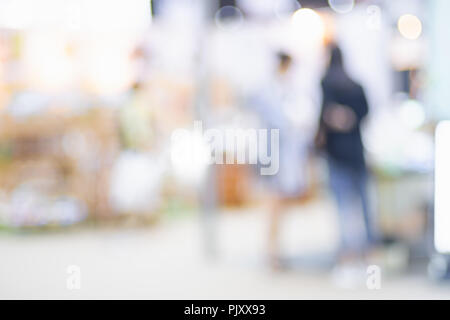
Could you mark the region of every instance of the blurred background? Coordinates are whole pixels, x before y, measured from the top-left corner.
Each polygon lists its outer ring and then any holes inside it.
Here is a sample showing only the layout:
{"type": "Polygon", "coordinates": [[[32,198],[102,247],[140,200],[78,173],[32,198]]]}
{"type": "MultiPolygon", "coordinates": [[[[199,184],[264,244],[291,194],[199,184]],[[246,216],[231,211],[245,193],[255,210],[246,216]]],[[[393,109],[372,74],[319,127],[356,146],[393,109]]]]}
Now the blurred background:
{"type": "MultiPolygon", "coordinates": [[[[366,298],[450,298],[450,284],[446,282],[450,247],[447,190],[450,183],[446,146],[450,138],[447,120],[450,115],[449,1],[445,0],[132,0],[0,0],[0,298],[222,298],[227,299],[366,298]],[[329,61],[327,48],[334,43],[341,48],[347,74],[364,89],[369,111],[360,127],[369,176],[367,194],[379,240],[362,263],[381,268],[381,289],[369,290],[365,271],[363,281],[347,281],[336,269],[342,230],[336,201],[330,188],[326,155],[313,144],[319,125],[323,98],[321,82],[329,61]],[[302,182],[302,191],[291,197],[274,223],[270,199],[286,199],[270,188],[271,182],[262,178],[256,164],[212,164],[172,155],[186,143],[170,139],[176,129],[194,130],[194,121],[201,121],[205,129],[260,128],[262,113],[253,100],[268,101],[264,88],[271,85],[281,52],[290,59],[289,107],[284,115],[302,141],[301,172],[289,171],[302,182]],[[272,225],[277,224],[277,251],[282,267],[272,268],[267,252],[272,225]],[[72,265],[80,268],[81,286],[75,291],[66,286],[72,265]],[[434,164],[443,172],[434,192],[434,164]],[[435,135],[442,152],[435,151],[435,135]]],[[[203,144],[192,135],[189,145],[203,144]]],[[[298,161],[282,151],[279,156],[298,161]]]]}

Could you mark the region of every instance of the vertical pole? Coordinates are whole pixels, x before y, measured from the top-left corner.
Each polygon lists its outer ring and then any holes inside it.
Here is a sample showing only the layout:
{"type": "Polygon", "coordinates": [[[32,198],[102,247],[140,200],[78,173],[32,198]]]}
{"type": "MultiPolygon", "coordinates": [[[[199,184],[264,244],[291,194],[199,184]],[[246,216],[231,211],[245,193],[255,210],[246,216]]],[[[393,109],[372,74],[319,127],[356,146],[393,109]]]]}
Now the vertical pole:
{"type": "MultiPolygon", "coordinates": [[[[207,53],[208,37],[210,25],[214,12],[217,7],[216,1],[210,0],[195,0],[201,12],[201,23],[198,25],[197,40],[196,67],[196,92],[194,108],[194,118],[203,121],[204,126],[207,127],[210,110],[209,81],[209,75],[207,61],[207,53]]],[[[217,254],[217,218],[216,169],[214,165],[209,165],[206,176],[199,189],[200,215],[200,226],[202,234],[203,249],[207,258],[214,258],[217,254]]]]}

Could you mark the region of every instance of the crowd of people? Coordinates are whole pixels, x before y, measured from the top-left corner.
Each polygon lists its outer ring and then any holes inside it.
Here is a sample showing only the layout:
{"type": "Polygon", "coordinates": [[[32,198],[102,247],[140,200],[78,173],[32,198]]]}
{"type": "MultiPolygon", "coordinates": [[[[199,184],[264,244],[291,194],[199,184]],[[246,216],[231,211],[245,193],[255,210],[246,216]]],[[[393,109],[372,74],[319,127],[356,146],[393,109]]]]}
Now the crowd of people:
{"type": "Polygon", "coordinates": [[[322,103],[314,135],[303,134],[301,128],[288,115],[287,108],[294,108],[297,113],[302,113],[302,106],[295,104],[293,97],[298,89],[292,76],[293,57],[284,51],[276,54],[277,66],[271,82],[255,93],[250,102],[251,108],[258,116],[265,129],[279,129],[279,170],[275,175],[263,178],[268,189],[267,206],[270,212],[270,228],[268,236],[268,254],[271,265],[275,268],[283,267],[279,241],[281,229],[280,224],[283,213],[292,200],[301,197],[306,193],[308,182],[308,161],[310,153],[314,152],[324,156],[328,165],[328,176],[329,188],[334,198],[339,218],[340,234],[340,243],[336,261],[339,267],[362,262],[376,244],[378,239],[374,214],[367,191],[370,175],[366,164],[361,134],[361,126],[369,111],[368,104],[363,87],[350,77],[345,69],[343,53],[339,46],[333,43],[327,47],[329,61],[320,84],[322,95],[322,103]],[[364,224],[357,224],[358,219],[364,224]]]}

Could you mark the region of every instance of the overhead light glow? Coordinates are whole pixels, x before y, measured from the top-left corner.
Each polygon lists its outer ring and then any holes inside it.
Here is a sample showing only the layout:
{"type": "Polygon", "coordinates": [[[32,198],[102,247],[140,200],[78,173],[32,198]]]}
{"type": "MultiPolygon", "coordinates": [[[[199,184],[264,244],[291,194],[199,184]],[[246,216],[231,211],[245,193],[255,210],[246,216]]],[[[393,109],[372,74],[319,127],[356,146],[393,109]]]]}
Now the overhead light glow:
{"type": "Polygon", "coordinates": [[[399,32],[401,33],[401,35],[407,39],[412,40],[419,38],[422,32],[422,23],[419,18],[413,15],[409,14],[406,14],[401,16],[398,20],[398,24],[397,24],[399,32]]]}
{"type": "Polygon", "coordinates": [[[313,45],[321,43],[323,41],[325,33],[325,26],[324,22],[319,14],[315,11],[311,9],[307,8],[302,8],[294,12],[292,16],[292,25],[295,31],[298,36],[298,40],[304,42],[308,45],[313,45]]]}

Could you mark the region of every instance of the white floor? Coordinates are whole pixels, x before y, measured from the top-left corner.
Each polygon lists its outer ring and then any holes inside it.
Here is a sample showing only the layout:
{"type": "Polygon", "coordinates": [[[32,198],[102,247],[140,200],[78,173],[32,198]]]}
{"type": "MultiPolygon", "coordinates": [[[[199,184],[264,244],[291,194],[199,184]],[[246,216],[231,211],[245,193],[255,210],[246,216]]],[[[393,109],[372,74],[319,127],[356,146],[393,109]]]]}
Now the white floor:
{"type": "MultiPolygon", "coordinates": [[[[445,299],[450,298],[450,284],[436,284],[427,279],[426,275],[382,277],[381,290],[369,290],[363,285],[357,289],[339,289],[332,282],[326,268],[311,268],[277,273],[269,270],[262,261],[266,222],[264,210],[258,209],[221,213],[213,233],[217,235],[217,260],[205,259],[202,225],[196,216],[170,220],[152,228],[140,229],[91,229],[45,234],[0,234],[0,299],[26,298],[37,299],[121,298],[128,299],[296,299],[334,298],[379,299],[404,298],[445,299]],[[77,290],[68,290],[67,285],[67,267],[74,264],[80,268],[81,287],[77,290]]],[[[294,209],[285,216],[283,244],[286,254],[307,254],[332,250],[337,236],[333,211],[330,205],[323,202],[294,209]]]]}

